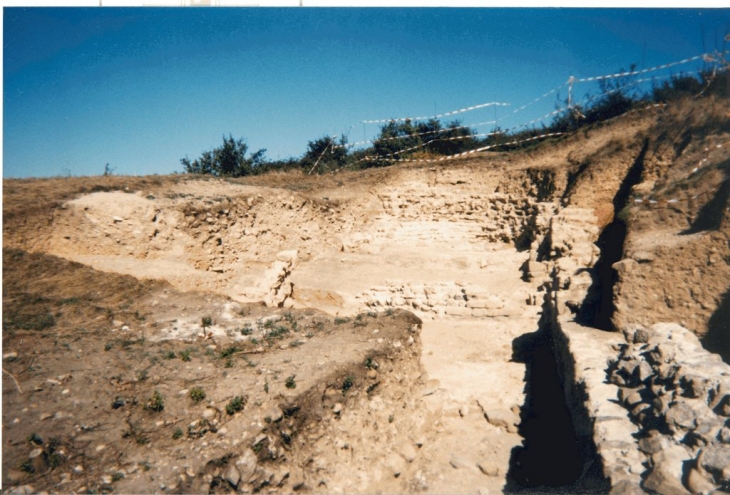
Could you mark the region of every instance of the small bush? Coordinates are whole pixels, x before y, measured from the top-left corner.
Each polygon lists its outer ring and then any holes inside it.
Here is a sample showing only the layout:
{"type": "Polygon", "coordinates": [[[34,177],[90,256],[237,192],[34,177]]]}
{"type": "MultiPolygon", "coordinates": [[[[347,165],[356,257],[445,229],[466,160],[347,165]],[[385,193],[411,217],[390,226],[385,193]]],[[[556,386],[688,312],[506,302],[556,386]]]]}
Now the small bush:
{"type": "Polygon", "coordinates": [[[347,392],[354,384],[354,378],[352,375],[348,375],[344,380],[342,386],[342,390],[343,392],[347,392]]]}
{"type": "Polygon", "coordinates": [[[152,396],[144,407],[147,411],[148,410],[155,412],[159,412],[164,410],[164,399],[162,395],[158,391],[154,391],[152,396]]]}
{"type": "Polygon", "coordinates": [[[197,403],[200,402],[205,399],[206,395],[204,391],[201,387],[198,386],[192,387],[189,392],[189,396],[193,401],[197,403]]]}
{"type": "Polygon", "coordinates": [[[187,362],[191,361],[190,350],[188,349],[185,350],[180,352],[180,359],[185,362],[187,362]]]}
{"type": "Polygon", "coordinates": [[[296,388],[295,375],[288,376],[285,382],[285,386],[290,389],[292,389],[296,388]]]}
{"type": "Polygon", "coordinates": [[[179,427],[175,429],[173,433],[172,438],[176,440],[182,438],[183,434],[183,430],[179,427]]]}
{"type": "Polygon", "coordinates": [[[236,396],[230,400],[226,406],[226,410],[227,414],[232,415],[244,409],[245,401],[244,397],[240,396],[236,396]]]}
{"type": "Polygon", "coordinates": [[[345,318],[337,317],[334,320],[334,324],[336,325],[340,325],[346,323],[350,321],[349,318],[345,318]]]}

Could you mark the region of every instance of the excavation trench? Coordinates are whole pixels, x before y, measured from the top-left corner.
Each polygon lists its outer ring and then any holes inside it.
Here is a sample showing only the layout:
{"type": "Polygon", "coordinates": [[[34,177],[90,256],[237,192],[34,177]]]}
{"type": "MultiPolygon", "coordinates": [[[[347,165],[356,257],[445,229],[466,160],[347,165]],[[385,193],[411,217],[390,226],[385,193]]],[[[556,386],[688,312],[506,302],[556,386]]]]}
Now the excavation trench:
{"type": "MultiPolygon", "coordinates": [[[[541,307],[536,304],[544,279],[522,280],[522,270],[529,258],[528,245],[546,234],[545,216],[554,206],[520,194],[492,193],[503,178],[445,170],[442,178],[418,177],[406,185],[384,186],[356,206],[367,213],[361,217],[331,201],[320,203],[288,192],[262,194],[252,187],[235,191],[222,184],[216,194],[227,199],[198,202],[175,195],[164,201],[119,193],[95,193],[70,203],[57,220],[55,253],[102,270],[126,273],[141,278],[165,278],[180,290],[200,289],[225,294],[241,302],[266,301],[270,306],[319,309],[351,322],[359,314],[405,308],[422,318],[420,374],[394,377],[404,388],[403,397],[359,404],[361,417],[371,408],[412,407],[425,415],[418,424],[402,420],[394,408],[387,425],[371,420],[367,430],[342,431],[336,426],[347,424],[345,410],[331,432],[347,445],[367,445],[355,437],[366,434],[384,445],[367,446],[370,457],[398,468],[392,479],[367,477],[367,459],[340,452],[340,447],[323,444],[319,457],[331,456],[324,485],[306,485],[316,491],[416,491],[461,493],[485,486],[490,492],[532,490],[542,487],[571,489],[586,470],[560,383],[549,333],[540,324],[541,307]],[[362,475],[357,481],[347,474],[355,470],[362,475]],[[122,203],[125,216],[113,215],[122,203]]],[[[554,188],[551,174],[539,174],[519,180],[535,180],[540,199],[547,200],[554,188]]],[[[182,333],[166,322],[155,329],[174,338],[182,333]]],[[[378,340],[377,326],[361,328],[365,338],[378,340]]]]}

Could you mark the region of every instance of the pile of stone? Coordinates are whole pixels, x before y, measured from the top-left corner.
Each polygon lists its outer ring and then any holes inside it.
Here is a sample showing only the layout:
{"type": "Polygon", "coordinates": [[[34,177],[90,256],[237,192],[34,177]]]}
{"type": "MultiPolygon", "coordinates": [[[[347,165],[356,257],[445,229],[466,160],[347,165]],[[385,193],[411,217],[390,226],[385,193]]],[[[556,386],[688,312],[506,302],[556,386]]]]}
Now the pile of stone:
{"type": "Polygon", "coordinates": [[[619,386],[618,400],[624,406],[639,429],[638,447],[645,457],[642,489],[664,494],[705,493],[730,490],[730,367],[721,360],[720,356],[706,351],[694,333],[676,324],[663,322],[648,329],[636,328],[624,332],[628,343],[623,346],[618,360],[609,370],[609,381],[619,386]]]}

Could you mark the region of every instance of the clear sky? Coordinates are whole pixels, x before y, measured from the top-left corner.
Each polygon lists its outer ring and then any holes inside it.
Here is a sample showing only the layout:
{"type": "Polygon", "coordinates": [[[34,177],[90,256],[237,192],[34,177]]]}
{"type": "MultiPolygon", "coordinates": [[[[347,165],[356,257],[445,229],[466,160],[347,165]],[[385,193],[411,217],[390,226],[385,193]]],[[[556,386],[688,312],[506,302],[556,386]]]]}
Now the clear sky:
{"type": "MultiPolygon", "coordinates": [[[[722,39],[730,30],[730,9],[602,9],[392,8],[5,8],[3,32],[3,177],[102,174],[107,162],[119,174],[164,174],[183,170],[178,160],[221,145],[223,134],[245,139],[253,151],[265,147],[269,160],[301,156],[312,139],[349,132],[350,142],[373,137],[379,126],[359,124],[363,120],[432,115],[492,101],[510,103],[510,107],[489,107],[458,115],[465,125],[499,119],[502,129],[523,123],[555,109],[556,92],[512,116],[516,109],[566,82],[571,75],[578,78],[608,74],[633,64],[646,68],[723,48],[722,39]]],[[[581,82],[573,88],[577,97],[596,91],[596,86],[581,82]]],[[[677,66],[674,71],[697,69],[696,63],[677,66]]],[[[494,125],[482,125],[475,130],[487,133],[494,125]]]]}

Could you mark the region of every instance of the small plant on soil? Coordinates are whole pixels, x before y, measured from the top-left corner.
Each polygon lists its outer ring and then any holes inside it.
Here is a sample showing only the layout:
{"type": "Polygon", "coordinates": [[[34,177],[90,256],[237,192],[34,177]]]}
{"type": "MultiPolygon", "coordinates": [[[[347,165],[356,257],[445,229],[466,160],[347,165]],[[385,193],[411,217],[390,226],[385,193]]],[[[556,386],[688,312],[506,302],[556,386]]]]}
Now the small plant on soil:
{"type": "Polygon", "coordinates": [[[170,360],[175,358],[176,356],[175,352],[173,351],[168,351],[163,354],[163,358],[167,360],[170,360]]]}
{"type": "Polygon", "coordinates": [[[305,334],[306,339],[307,338],[312,338],[314,335],[314,333],[310,331],[305,334]]]}
{"type": "Polygon", "coordinates": [[[206,395],[204,391],[201,387],[197,386],[191,388],[189,392],[189,396],[193,401],[197,403],[200,402],[205,399],[206,395]]]}
{"type": "Polygon", "coordinates": [[[238,347],[235,345],[231,345],[225,349],[220,352],[220,358],[223,359],[231,357],[234,354],[239,351],[238,347]]]}
{"type": "Polygon", "coordinates": [[[239,411],[243,410],[245,403],[244,397],[240,396],[236,396],[230,400],[226,406],[226,410],[227,414],[232,415],[239,411]]]}
{"type": "Polygon", "coordinates": [[[301,345],[301,342],[299,340],[295,340],[290,343],[291,348],[292,347],[297,347],[301,345]]]}
{"type": "Polygon", "coordinates": [[[342,390],[343,392],[347,392],[354,384],[354,378],[352,375],[348,375],[343,381],[342,386],[342,390]]]}
{"type": "Polygon", "coordinates": [[[115,482],[120,481],[120,480],[125,478],[125,475],[121,472],[117,472],[112,475],[112,482],[115,482]]]}
{"type": "Polygon", "coordinates": [[[269,392],[269,386],[268,381],[265,381],[264,388],[264,392],[268,394],[269,392]]]}
{"type": "Polygon", "coordinates": [[[349,318],[336,317],[334,320],[334,324],[336,325],[340,325],[346,323],[350,321],[349,318]]]}
{"type": "Polygon", "coordinates": [[[290,389],[292,389],[296,388],[295,375],[290,375],[292,376],[287,377],[285,382],[285,386],[290,389]]]}
{"type": "Polygon", "coordinates": [[[189,348],[185,350],[180,352],[180,359],[185,362],[187,362],[191,361],[190,352],[189,348]]]}
{"type": "Polygon", "coordinates": [[[212,326],[212,318],[209,316],[207,316],[202,318],[201,323],[204,330],[209,327],[212,326]]]}
{"type": "Polygon", "coordinates": [[[183,430],[179,427],[175,429],[173,433],[172,438],[177,440],[178,439],[182,438],[183,434],[183,430]]]}
{"type": "Polygon", "coordinates": [[[139,382],[146,381],[148,378],[148,371],[146,370],[139,370],[137,374],[137,379],[139,382]]]}
{"type": "Polygon", "coordinates": [[[151,397],[145,405],[144,408],[151,411],[158,412],[164,410],[164,399],[162,395],[158,391],[154,391],[153,395],[151,397]]]}
{"type": "Polygon", "coordinates": [[[249,327],[251,326],[246,326],[240,330],[241,335],[246,336],[251,335],[253,332],[253,328],[249,327]]]}

